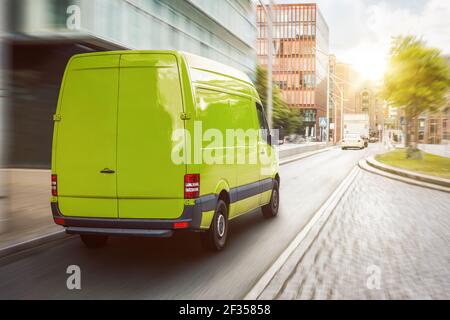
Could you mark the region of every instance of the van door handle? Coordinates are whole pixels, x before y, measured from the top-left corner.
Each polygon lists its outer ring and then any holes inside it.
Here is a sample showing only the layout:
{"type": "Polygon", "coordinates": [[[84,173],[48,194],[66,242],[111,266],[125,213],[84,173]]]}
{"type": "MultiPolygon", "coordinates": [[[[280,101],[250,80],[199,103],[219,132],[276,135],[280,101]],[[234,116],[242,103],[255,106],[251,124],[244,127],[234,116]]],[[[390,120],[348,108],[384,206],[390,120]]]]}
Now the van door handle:
{"type": "Polygon", "coordinates": [[[115,172],[116,171],[107,168],[103,169],[100,173],[105,174],[114,174],[115,172]]]}

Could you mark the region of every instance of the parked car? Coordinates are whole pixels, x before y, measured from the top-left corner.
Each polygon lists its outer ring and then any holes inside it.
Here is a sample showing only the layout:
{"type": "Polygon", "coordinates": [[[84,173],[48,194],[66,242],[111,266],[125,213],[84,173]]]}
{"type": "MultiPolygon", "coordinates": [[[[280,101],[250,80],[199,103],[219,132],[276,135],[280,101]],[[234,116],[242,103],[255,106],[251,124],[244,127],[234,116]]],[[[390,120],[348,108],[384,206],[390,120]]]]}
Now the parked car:
{"type": "Polygon", "coordinates": [[[105,245],[109,236],[171,237],[174,232],[185,230],[200,232],[203,245],[218,252],[224,248],[227,240],[229,221],[261,207],[265,218],[274,218],[278,212],[280,179],[277,160],[268,127],[259,96],[251,81],[244,73],[216,62],[190,54],[173,51],[122,51],[85,54],[72,57],[66,68],[55,117],[52,166],[52,191],[51,206],[55,223],[64,226],[68,234],[78,234],[87,247],[97,247],[105,245]],[[178,146],[195,159],[197,141],[188,144],[189,139],[195,136],[198,122],[204,131],[212,129],[226,137],[227,129],[255,130],[257,136],[255,141],[235,139],[230,146],[211,146],[211,141],[200,141],[200,153],[231,150],[242,152],[247,157],[252,154],[264,155],[266,162],[257,157],[256,163],[222,162],[212,164],[190,159],[178,164],[173,158],[178,146]],[[174,132],[181,132],[179,139],[175,140],[174,132]]]}
{"type": "Polygon", "coordinates": [[[342,142],[341,148],[344,150],[352,148],[363,149],[365,148],[365,142],[363,138],[358,134],[346,134],[342,142]]]}
{"type": "Polygon", "coordinates": [[[369,138],[367,137],[362,137],[362,138],[364,141],[364,148],[367,148],[369,145],[369,138]]]}

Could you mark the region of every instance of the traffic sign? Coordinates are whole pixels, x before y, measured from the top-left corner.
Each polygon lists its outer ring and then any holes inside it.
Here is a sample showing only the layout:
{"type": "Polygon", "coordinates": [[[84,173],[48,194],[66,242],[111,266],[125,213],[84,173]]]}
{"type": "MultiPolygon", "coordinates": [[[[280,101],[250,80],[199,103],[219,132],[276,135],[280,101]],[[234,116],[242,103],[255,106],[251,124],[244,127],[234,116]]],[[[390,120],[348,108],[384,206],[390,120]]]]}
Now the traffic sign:
{"type": "Polygon", "coordinates": [[[321,117],[319,120],[319,123],[320,127],[325,128],[327,127],[327,119],[325,117],[321,117]]]}

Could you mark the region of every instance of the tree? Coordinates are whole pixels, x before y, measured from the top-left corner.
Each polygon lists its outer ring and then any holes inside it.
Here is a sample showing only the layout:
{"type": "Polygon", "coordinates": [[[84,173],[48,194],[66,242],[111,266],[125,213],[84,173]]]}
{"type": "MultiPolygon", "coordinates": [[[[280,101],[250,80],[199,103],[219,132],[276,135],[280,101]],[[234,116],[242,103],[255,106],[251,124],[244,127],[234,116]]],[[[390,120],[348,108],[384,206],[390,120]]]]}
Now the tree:
{"type": "Polygon", "coordinates": [[[440,50],[427,47],[425,42],[412,36],[405,37],[397,37],[393,39],[390,54],[390,58],[387,70],[384,77],[384,86],[382,92],[383,97],[393,107],[403,108],[405,117],[406,127],[405,133],[408,158],[412,158],[421,157],[421,152],[417,149],[418,137],[418,117],[425,111],[435,111],[446,104],[446,96],[450,83],[449,75],[450,71],[445,60],[442,56],[440,50]]]}
{"type": "MultiPolygon", "coordinates": [[[[300,130],[302,123],[299,110],[289,108],[287,104],[284,100],[282,96],[280,88],[273,83],[273,127],[276,129],[283,129],[284,134],[300,133],[300,130]]],[[[257,71],[256,88],[259,94],[262,103],[264,108],[266,108],[267,102],[267,87],[268,79],[267,70],[260,66],[257,66],[257,71]]]]}

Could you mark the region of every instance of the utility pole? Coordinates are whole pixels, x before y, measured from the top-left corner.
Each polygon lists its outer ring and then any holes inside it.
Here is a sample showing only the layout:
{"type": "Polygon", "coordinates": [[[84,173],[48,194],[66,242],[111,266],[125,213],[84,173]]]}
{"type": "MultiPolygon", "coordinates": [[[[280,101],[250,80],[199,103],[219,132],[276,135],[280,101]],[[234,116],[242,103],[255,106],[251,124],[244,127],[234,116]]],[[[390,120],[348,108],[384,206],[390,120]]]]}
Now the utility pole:
{"type": "Polygon", "coordinates": [[[259,0],[259,4],[260,3],[266,15],[268,26],[267,38],[268,46],[268,62],[267,69],[268,73],[267,96],[267,106],[266,106],[269,129],[272,129],[273,123],[273,4],[273,0],[269,0],[268,5],[264,4],[263,0],[259,0]]]}
{"type": "Polygon", "coordinates": [[[341,85],[335,87],[339,90],[339,96],[333,94],[334,110],[335,125],[334,132],[334,143],[338,143],[337,136],[337,121],[338,105],[337,98],[339,98],[340,109],[341,111],[341,121],[340,119],[341,125],[340,131],[341,137],[341,141],[343,137],[343,130],[344,124],[343,126],[344,114],[344,102],[346,101],[344,95],[344,89],[343,84],[339,84],[341,85]]]}
{"type": "Polygon", "coordinates": [[[269,129],[272,129],[273,123],[273,0],[269,0],[268,17],[268,94],[268,98],[267,113],[269,129]]]}
{"type": "Polygon", "coordinates": [[[327,111],[326,109],[327,124],[325,138],[326,136],[326,141],[327,145],[329,143],[330,123],[330,82],[331,78],[330,71],[330,57],[328,54],[327,69],[327,98],[326,105],[327,111]]]}
{"type": "Polygon", "coordinates": [[[326,105],[326,116],[327,120],[326,135],[326,141],[327,145],[329,143],[330,123],[329,118],[330,120],[330,109],[329,111],[330,105],[330,100],[331,86],[330,82],[331,78],[330,65],[330,54],[321,50],[314,46],[314,50],[318,53],[323,54],[327,59],[327,91],[326,98],[327,96],[326,105]]]}
{"type": "Polygon", "coordinates": [[[343,140],[344,136],[344,87],[345,86],[341,85],[341,95],[340,93],[341,99],[341,141],[343,140]]]}
{"type": "Polygon", "coordinates": [[[333,103],[334,107],[334,128],[333,141],[335,145],[337,142],[337,104],[335,99],[333,103]]]}

